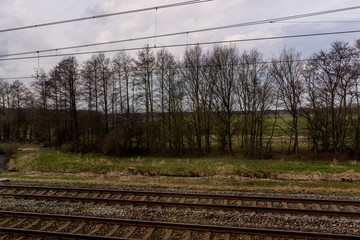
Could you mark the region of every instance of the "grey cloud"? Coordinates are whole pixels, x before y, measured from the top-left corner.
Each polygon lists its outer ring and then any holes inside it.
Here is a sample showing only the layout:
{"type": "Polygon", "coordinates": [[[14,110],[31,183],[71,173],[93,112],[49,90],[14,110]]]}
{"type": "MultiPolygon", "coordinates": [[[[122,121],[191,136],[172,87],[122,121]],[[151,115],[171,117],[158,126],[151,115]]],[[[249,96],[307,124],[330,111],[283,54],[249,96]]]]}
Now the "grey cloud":
{"type": "MultiPolygon", "coordinates": [[[[151,35],[155,34],[155,17],[157,13],[157,34],[176,32],[238,23],[263,19],[324,10],[347,7],[355,5],[353,0],[334,1],[330,0],[256,0],[215,0],[211,2],[147,12],[138,13],[55,26],[24,31],[12,32],[8,34],[0,35],[0,54],[4,53],[24,51],[32,51],[41,49],[63,47],[96,42],[117,40],[151,35]]],[[[77,17],[91,16],[108,13],[155,6],[182,1],[168,0],[151,0],[147,1],[139,0],[46,0],[1,0],[0,5],[0,28],[5,28],[24,25],[26,23],[39,23],[77,17]]],[[[240,28],[235,28],[222,31],[216,31],[157,39],[157,43],[165,45],[179,43],[223,40],[238,36],[238,38],[247,36],[264,37],[274,35],[299,34],[313,32],[350,30],[355,28],[356,24],[344,23],[329,24],[301,23],[276,23],[240,28]]],[[[284,46],[295,48],[306,56],[320,49],[329,47],[331,42],[335,39],[352,42],[357,35],[339,35],[339,36],[252,42],[236,44],[241,51],[251,48],[257,48],[269,57],[280,52],[284,46]]],[[[307,19],[312,20],[342,19],[351,20],[356,19],[359,11],[354,11],[307,19]]],[[[30,75],[35,62],[29,61],[19,64],[17,75],[30,75]]],[[[89,50],[122,48],[140,46],[146,42],[132,42],[94,48],[89,50]]],[[[54,65],[55,59],[42,59],[41,62],[46,66],[54,65]]],[[[149,44],[153,44],[155,40],[148,40],[149,44]]],[[[178,52],[183,50],[171,49],[171,51],[178,52]]]]}
{"type": "Polygon", "coordinates": [[[4,39],[0,39],[0,55],[5,55],[9,53],[8,48],[8,40],[4,39]]]}

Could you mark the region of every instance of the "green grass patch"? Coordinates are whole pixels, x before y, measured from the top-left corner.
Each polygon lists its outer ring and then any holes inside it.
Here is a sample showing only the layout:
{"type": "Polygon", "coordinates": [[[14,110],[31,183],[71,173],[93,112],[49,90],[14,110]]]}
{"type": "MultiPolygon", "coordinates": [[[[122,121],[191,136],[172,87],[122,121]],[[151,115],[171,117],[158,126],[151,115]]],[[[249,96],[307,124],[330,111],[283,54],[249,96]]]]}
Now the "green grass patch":
{"type": "Polygon", "coordinates": [[[39,150],[29,150],[19,151],[14,159],[12,169],[14,171],[35,171],[48,172],[71,173],[77,173],[86,172],[100,174],[104,174],[112,172],[126,172],[133,169],[139,173],[147,171],[155,175],[199,177],[221,175],[234,175],[247,177],[264,178],[272,178],[279,175],[288,174],[297,174],[310,175],[315,173],[320,174],[340,174],[349,172],[354,173],[360,173],[360,165],[356,162],[338,162],[316,161],[265,160],[226,158],[173,158],[151,157],[124,158],[94,155],[92,154],[81,154],[65,153],[55,150],[41,149],[39,150]]]}
{"type": "Polygon", "coordinates": [[[14,182],[26,182],[54,184],[97,185],[119,186],[160,187],[191,189],[216,190],[254,191],[263,192],[298,193],[307,193],[328,194],[360,196],[360,164],[356,162],[299,161],[281,160],[262,160],[231,158],[179,158],[145,157],[123,158],[85,154],[64,153],[57,150],[28,148],[20,150],[10,162],[8,172],[0,172],[0,178],[9,178],[14,182]]]}

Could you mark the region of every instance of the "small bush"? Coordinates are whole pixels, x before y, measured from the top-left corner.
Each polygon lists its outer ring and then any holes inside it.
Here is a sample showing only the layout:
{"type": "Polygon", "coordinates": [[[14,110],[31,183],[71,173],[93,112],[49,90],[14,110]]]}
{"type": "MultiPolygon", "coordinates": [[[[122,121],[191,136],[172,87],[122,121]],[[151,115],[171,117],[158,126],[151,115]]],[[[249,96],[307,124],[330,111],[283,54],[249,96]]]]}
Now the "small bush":
{"type": "Polygon", "coordinates": [[[253,177],[258,178],[274,178],[275,174],[271,171],[273,170],[266,170],[262,169],[252,173],[253,177]]]}
{"type": "Polygon", "coordinates": [[[13,157],[18,151],[19,145],[14,143],[4,143],[0,144],[0,153],[3,154],[7,155],[9,157],[13,157]]]}
{"type": "Polygon", "coordinates": [[[67,142],[63,144],[62,144],[59,149],[61,151],[65,153],[80,153],[82,152],[82,148],[79,144],[72,142],[67,142]]]}
{"type": "Polygon", "coordinates": [[[248,171],[240,170],[236,170],[235,173],[236,175],[244,177],[255,178],[261,179],[265,178],[269,178],[271,179],[275,177],[277,175],[271,170],[259,169],[261,170],[252,171],[246,172],[248,171]]]}

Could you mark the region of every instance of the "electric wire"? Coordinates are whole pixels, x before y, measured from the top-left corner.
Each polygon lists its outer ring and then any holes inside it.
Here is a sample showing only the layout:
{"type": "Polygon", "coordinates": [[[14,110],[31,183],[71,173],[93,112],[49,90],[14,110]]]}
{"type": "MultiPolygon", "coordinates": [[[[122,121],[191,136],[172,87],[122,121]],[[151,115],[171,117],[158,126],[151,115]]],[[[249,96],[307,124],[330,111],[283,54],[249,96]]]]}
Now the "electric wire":
{"type": "Polygon", "coordinates": [[[158,9],[170,8],[182,6],[194,4],[207,2],[214,1],[212,0],[193,0],[191,1],[178,2],[176,3],[170,4],[157,6],[155,7],[151,7],[139,9],[125,11],[106,14],[92,16],[79,18],[70,19],[66,20],[43,23],[32,25],[18,27],[5,29],[1,29],[0,32],[1,33],[13,31],[24,30],[24,29],[37,28],[47,26],[56,25],[75,22],[79,21],[83,21],[102,18],[115,16],[129,14],[143,12],[158,9]]]}
{"type": "MultiPolygon", "coordinates": [[[[250,38],[242,39],[226,40],[214,41],[191,43],[186,43],[166,45],[148,46],[151,49],[171,48],[192,46],[199,45],[209,45],[224,44],[244,42],[255,41],[273,40],[295,38],[312,37],[321,36],[334,35],[345,34],[360,33],[360,30],[352,30],[350,31],[324,32],[320,33],[315,33],[292,35],[276,36],[257,38],[250,38]]],[[[0,60],[1,61],[23,60],[30,59],[42,58],[59,57],[82,55],[102,53],[118,52],[125,51],[134,51],[144,49],[144,47],[135,47],[131,48],[113,49],[107,50],[103,50],[80,52],[68,53],[44,55],[23,57],[5,58],[0,60]]]]}
{"type": "MultiPolygon", "coordinates": [[[[188,66],[181,64],[175,64],[174,66],[170,67],[162,68],[164,67],[157,67],[153,68],[154,71],[159,70],[179,70],[183,69],[200,68],[226,67],[230,67],[248,65],[258,65],[256,64],[263,65],[269,64],[288,63],[298,63],[305,62],[303,63],[314,61],[323,61],[323,59],[318,59],[311,57],[307,58],[298,59],[284,60],[279,60],[275,58],[267,60],[263,60],[254,62],[243,62],[224,64],[210,64],[202,65],[202,64],[195,66],[188,66]]],[[[9,80],[32,79],[36,79],[39,77],[32,75],[34,76],[24,77],[0,77],[0,80],[9,80]]],[[[328,57],[325,59],[335,61],[340,61],[348,58],[349,59],[360,60],[360,57],[349,56],[341,59],[335,58],[330,58],[328,57]]],[[[130,72],[137,71],[135,70],[130,70],[130,72]]]]}
{"type": "Polygon", "coordinates": [[[360,20],[317,20],[319,21],[313,20],[314,21],[309,20],[311,21],[292,21],[280,22],[278,23],[285,24],[305,24],[310,23],[308,24],[319,23],[359,23],[360,21],[360,20]]]}
{"type": "Polygon", "coordinates": [[[36,76],[30,76],[28,77],[25,76],[21,77],[0,77],[0,81],[3,80],[14,80],[29,79],[36,79],[36,76]]]}
{"type": "Polygon", "coordinates": [[[0,55],[0,57],[6,57],[23,55],[32,54],[40,52],[41,53],[54,51],[65,50],[80,48],[96,46],[106,45],[118,43],[129,42],[157,38],[169,37],[173,36],[197,33],[210,31],[230,29],[262,24],[277,23],[283,21],[289,21],[287,20],[302,18],[316,16],[333,13],[354,10],[360,8],[360,6],[355,6],[353,7],[345,8],[329,10],[319,12],[315,12],[295,15],[283,17],[267,19],[235,24],[206,28],[178,32],[162,34],[155,33],[155,35],[140,37],[131,38],[112,41],[85,44],[66,47],[47,49],[35,51],[22,52],[3,55],[0,55]]]}

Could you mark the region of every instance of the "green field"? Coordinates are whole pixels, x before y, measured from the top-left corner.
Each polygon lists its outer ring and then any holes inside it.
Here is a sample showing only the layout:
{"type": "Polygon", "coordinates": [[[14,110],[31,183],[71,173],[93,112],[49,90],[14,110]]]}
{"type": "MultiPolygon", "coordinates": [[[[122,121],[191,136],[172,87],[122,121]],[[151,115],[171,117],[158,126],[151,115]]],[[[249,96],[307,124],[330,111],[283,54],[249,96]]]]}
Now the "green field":
{"type": "Polygon", "coordinates": [[[146,172],[150,172],[154,175],[177,176],[195,176],[199,177],[219,175],[233,175],[264,178],[272,178],[277,175],[286,174],[311,174],[315,173],[326,174],[339,174],[351,171],[356,173],[360,173],[360,165],[356,162],[308,161],[270,160],[240,159],[230,157],[224,158],[211,157],[207,158],[173,158],[151,157],[122,158],[116,157],[102,156],[90,154],[82,154],[64,153],[56,150],[44,149],[39,150],[31,150],[19,151],[14,159],[12,168],[16,171],[36,171],[66,173],[73,173],[88,172],[98,174],[104,174],[112,172],[122,172],[137,169],[146,172]]]}
{"type": "Polygon", "coordinates": [[[208,189],[245,191],[313,193],[351,195],[360,195],[360,164],[355,161],[345,162],[323,161],[260,160],[248,159],[243,159],[232,157],[221,158],[217,157],[205,158],[173,158],[151,157],[122,158],[85,154],[79,154],[65,153],[55,150],[36,148],[25,148],[17,152],[9,164],[9,172],[0,172],[0,177],[9,178],[14,181],[38,182],[56,184],[60,183],[94,185],[113,185],[183,188],[190,189],[208,189]]]}

